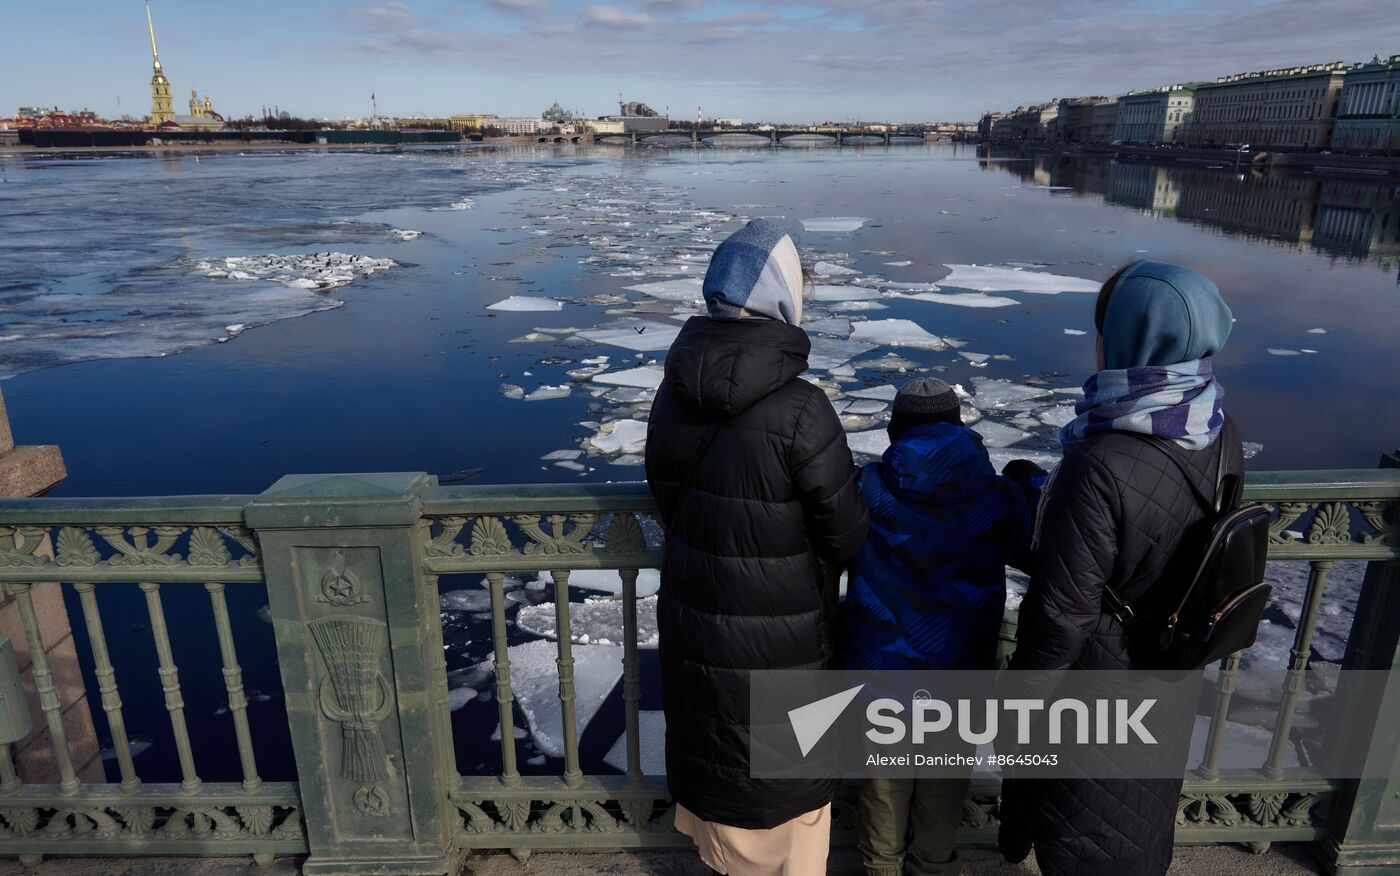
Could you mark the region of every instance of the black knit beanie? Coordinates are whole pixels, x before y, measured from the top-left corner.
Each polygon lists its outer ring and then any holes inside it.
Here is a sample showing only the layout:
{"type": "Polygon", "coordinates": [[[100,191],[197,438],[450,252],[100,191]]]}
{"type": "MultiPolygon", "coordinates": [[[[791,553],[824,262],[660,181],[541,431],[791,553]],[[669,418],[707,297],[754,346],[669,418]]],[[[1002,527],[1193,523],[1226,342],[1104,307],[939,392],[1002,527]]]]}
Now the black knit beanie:
{"type": "Polygon", "coordinates": [[[960,401],[954,389],[948,383],[936,378],[917,378],[906,383],[897,393],[887,431],[892,442],[898,441],[905,431],[914,426],[929,423],[946,423],[962,425],[960,401]]]}

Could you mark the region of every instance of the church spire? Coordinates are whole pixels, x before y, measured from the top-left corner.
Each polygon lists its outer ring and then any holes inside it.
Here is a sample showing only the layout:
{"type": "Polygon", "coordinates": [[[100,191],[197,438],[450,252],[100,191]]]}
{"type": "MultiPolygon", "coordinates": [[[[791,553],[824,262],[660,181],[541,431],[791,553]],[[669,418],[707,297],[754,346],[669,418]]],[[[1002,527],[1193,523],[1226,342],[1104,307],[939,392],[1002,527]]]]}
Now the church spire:
{"type": "Polygon", "coordinates": [[[146,10],[148,22],[148,27],[153,55],[154,67],[157,71],[161,69],[161,65],[159,60],[156,39],[154,31],[152,15],[149,0],[146,0],[146,10]]]}
{"type": "Polygon", "coordinates": [[[153,59],[153,75],[151,81],[152,98],[151,123],[158,126],[175,120],[175,115],[169,81],[163,71],[158,55],[150,6],[150,0],[146,0],[146,8],[153,59]]]}

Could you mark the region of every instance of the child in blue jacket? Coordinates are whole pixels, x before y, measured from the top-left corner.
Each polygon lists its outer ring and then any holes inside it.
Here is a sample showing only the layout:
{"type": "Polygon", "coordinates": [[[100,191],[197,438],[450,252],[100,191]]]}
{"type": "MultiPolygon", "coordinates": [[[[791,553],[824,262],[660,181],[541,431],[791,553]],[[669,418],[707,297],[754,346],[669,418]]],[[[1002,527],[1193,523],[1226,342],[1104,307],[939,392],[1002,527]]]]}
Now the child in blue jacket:
{"type": "MultiPolygon", "coordinates": [[[[997,476],[979,434],[962,424],[959,398],[947,382],[923,377],[906,383],[896,396],[888,429],[892,443],[881,459],[862,468],[859,484],[871,517],[868,539],[850,568],[842,647],[847,670],[994,670],[1006,592],[1005,565],[1023,566],[1029,553],[1038,493],[1046,473],[1021,459],[1006,466],[1006,476],[997,476]]],[[[865,780],[859,796],[858,840],[867,875],[955,874],[960,868],[954,845],[968,779],[875,779],[865,780]]]]}

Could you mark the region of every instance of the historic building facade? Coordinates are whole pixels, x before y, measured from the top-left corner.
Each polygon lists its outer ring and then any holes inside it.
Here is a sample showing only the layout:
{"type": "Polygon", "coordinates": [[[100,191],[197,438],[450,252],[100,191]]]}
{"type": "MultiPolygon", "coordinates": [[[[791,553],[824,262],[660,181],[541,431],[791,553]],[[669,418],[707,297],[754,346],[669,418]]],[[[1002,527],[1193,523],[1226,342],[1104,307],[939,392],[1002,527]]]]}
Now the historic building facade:
{"type": "Polygon", "coordinates": [[[1333,122],[1347,69],[1343,63],[1327,64],[1238,74],[1197,86],[1193,116],[1185,129],[1185,141],[1193,145],[1220,146],[1248,144],[1260,148],[1322,149],[1330,145],[1333,122]]]}
{"type": "Polygon", "coordinates": [[[1127,143],[1156,144],[1177,142],[1193,115],[1197,84],[1186,84],[1132,92],[1119,98],[1113,139],[1127,143]]]}
{"type": "Polygon", "coordinates": [[[1347,71],[1338,104],[1332,139],[1333,148],[1340,150],[1389,153],[1400,152],[1400,53],[1386,60],[1376,59],[1369,64],[1359,65],[1347,71]]]}

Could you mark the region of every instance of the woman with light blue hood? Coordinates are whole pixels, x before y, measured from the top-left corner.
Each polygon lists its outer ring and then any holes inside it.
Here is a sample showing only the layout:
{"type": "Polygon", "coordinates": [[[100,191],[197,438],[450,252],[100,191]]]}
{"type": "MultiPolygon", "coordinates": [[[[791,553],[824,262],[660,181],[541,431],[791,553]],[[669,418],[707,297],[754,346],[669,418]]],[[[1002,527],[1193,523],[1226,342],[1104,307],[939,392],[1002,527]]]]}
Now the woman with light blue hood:
{"type": "MultiPolygon", "coordinates": [[[[1181,568],[1191,552],[1178,550],[1185,534],[1212,511],[1218,493],[1236,490],[1244,470],[1241,443],[1233,423],[1223,412],[1224,391],[1215,374],[1215,358],[1231,332],[1232,314],[1214,283],[1186,267],[1142,260],[1125,266],[1102,286],[1095,311],[1099,371],[1086,381],[1075,419],[1062,429],[1063,460],[1045,488],[1033,550],[1031,580],[1020,610],[1019,639],[1012,670],[1138,669],[1147,653],[1124,624],[1178,595],[1190,572],[1181,568]]],[[[1158,876],[1170,866],[1181,779],[1049,780],[1005,783],[1000,847],[1009,861],[1024,860],[1033,845],[1041,873],[1158,876]]]]}

